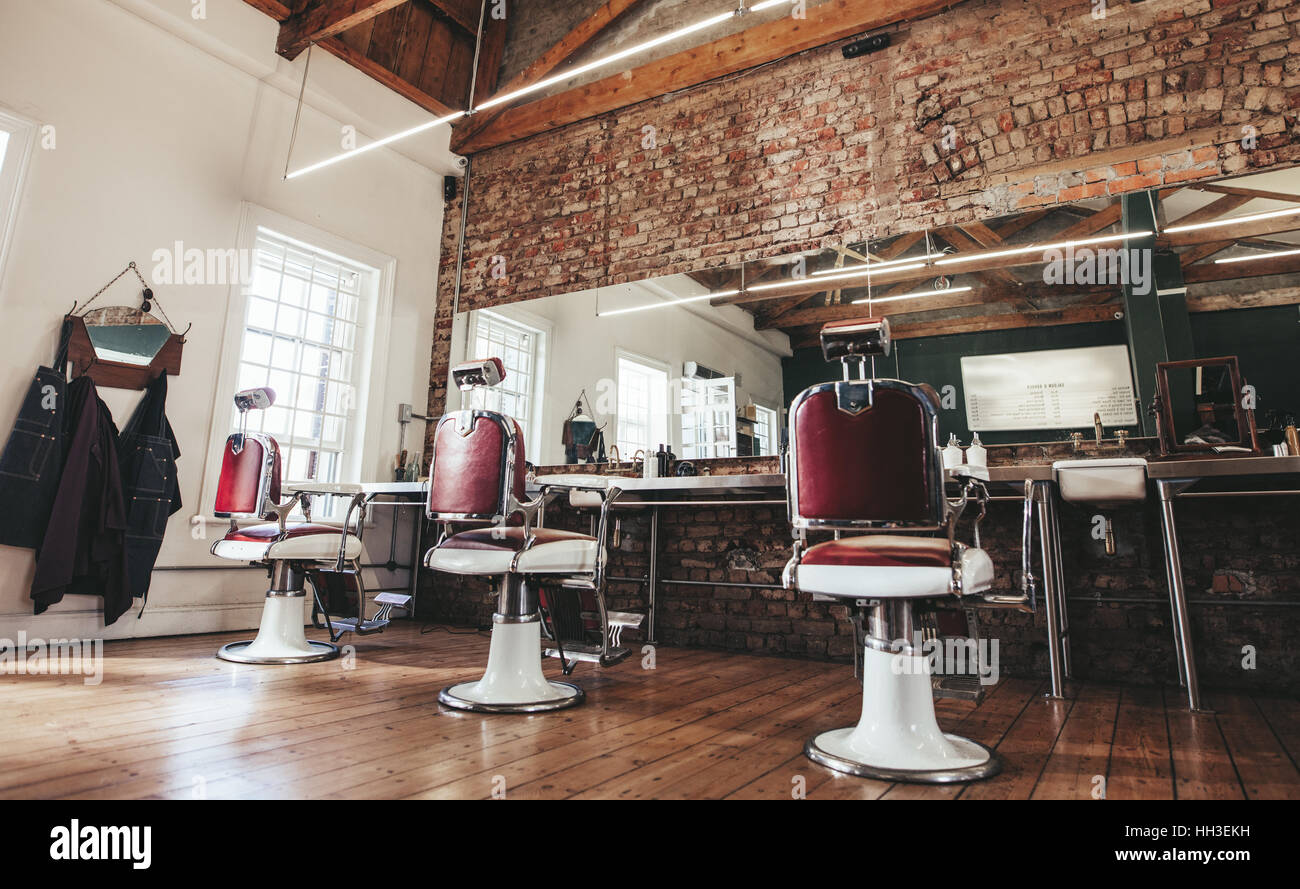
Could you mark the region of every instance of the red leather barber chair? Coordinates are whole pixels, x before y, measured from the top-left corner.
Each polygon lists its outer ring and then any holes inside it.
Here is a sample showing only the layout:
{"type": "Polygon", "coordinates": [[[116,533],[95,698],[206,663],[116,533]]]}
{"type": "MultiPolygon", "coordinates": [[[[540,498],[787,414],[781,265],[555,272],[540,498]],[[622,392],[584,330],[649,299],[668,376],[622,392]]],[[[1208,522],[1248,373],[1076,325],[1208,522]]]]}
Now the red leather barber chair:
{"type": "Polygon", "coordinates": [[[244,433],[247,411],[268,408],[274,401],[274,392],[266,387],[239,392],[234,398],[241,415],[241,431],[230,436],[225,445],[214,510],[217,517],[231,519],[229,532],[211,547],[212,555],[229,560],[265,566],[271,581],[256,639],[231,643],[219,649],[218,658],[238,663],[271,664],[305,663],[333,659],[340,653],[336,645],[305,638],[305,581],[323,571],[359,572],[362,541],[345,528],[310,522],[310,498],[300,491],[281,503],[281,456],[275,439],[267,435],[244,433]],[[286,518],[300,504],[308,521],[288,525],[286,518]],[[236,520],[252,518],[266,522],[240,527],[236,520]]]}
{"type": "MultiPolygon", "coordinates": [[[[596,536],[539,527],[540,514],[551,493],[547,487],[533,500],[525,499],[525,450],[519,425],[511,418],[488,410],[466,409],[447,413],[437,422],[427,515],[443,528],[437,544],[426,553],[425,565],[433,570],[462,575],[497,578],[498,598],[486,670],[482,678],[444,688],[438,698],[445,706],[478,712],[523,713],[560,709],[582,703],[586,694],[575,684],[547,679],[542,672],[541,586],[549,586],[547,600],[575,590],[596,594],[603,623],[606,617],[603,597],[608,508],[603,508],[596,536]],[[453,525],[480,526],[452,534],[453,525]]],[[[500,383],[506,371],[496,358],[462,364],[453,369],[453,379],[462,391],[500,383]]],[[[611,650],[607,636],[582,658],[608,665],[627,655],[624,649],[611,650]]],[[[566,674],[569,668],[572,651],[564,653],[566,674]]]]}
{"type": "Polygon", "coordinates": [[[844,362],[843,380],[811,386],[797,396],[789,409],[788,509],[795,536],[794,553],[783,574],[784,587],[850,606],[862,649],[863,706],[858,725],[822,733],[808,740],[804,752],[813,761],[839,771],[883,780],[940,783],[984,779],[1000,771],[999,756],[979,743],[940,731],[934,713],[929,659],[921,653],[913,618],[913,603],[922,599],[978,597],[993,586],[993,565],[986,551],[956,541],[957,524],[969,499],[988,501],[982,484],[972,479],[962,480],[960,499],[948,500],[937,432],[938,399],[931,388],[897,380],[868,378],[866,363],[889,352],[888,323],[880,318],[827,324],[820,335],[825,358],[844,362]],[[811,544],[808,535],[828,531],[832,538],[811,544]]]}

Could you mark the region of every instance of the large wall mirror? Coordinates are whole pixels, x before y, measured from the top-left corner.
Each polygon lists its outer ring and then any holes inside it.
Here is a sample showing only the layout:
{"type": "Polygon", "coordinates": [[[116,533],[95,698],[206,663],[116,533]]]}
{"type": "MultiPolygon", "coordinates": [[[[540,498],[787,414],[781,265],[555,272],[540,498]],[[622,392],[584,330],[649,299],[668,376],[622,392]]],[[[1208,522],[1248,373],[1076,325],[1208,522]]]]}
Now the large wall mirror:
{"type": "MultiPolygon", "coordinates": [[[[941,435],[968,441],[976,431],[987,444],[1069,441],[1072,432],[1093,436],[1095,413],[1109,438],[1122,428],[1134,437],[1152,434],[1157,362],[1237,355],[1263,438],[1293,422],[1300,411],[1300,380],[1293,368],[1300,341],[1300,167],[1110,196],[1105,179],[1083,185],[1080,201],[1034,207],[974,224],[893,233],[822,250],[538,299],[458,314],[452,338],[452,362],[499,354],[511,373],[503,388],[471,397],[515,416],[524,428],[530,461],[540,464],[584,463],[668,446],[681,459],[777,455],[781,446],[785,407],[799,390],[840,373],[821,359],[816,332],[828,321],[870,314],[890,317],[895,349],[875,367],[876,374],[931,384],[942,396],[941,435]]],[[[1170,406],[1197,420],[1191,401],[1170,406]]],[[[448,408],[460,407],[460,392],[451,391],[448,408]]]]}

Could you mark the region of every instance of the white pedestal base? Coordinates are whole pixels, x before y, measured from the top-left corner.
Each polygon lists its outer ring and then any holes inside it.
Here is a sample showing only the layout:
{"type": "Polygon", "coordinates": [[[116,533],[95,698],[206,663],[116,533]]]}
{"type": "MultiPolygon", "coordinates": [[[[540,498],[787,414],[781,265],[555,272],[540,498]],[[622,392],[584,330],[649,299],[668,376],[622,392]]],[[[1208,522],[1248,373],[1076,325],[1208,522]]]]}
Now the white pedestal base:
{"type": "Polygon", "coordinates": [[[804,753],[812,760],[833,769],[860,776],[886,780],[943,783],[975,780],[999,773],[1002,761],[982,744],[941,732],[935,718],[928,660],[920,656],[897,655],[866,648],[863,666],[863,710],[857,726],[825,732],[807,741],[804,753]]]}
{"type": "Polygon", "coordinates": [[[217,658],[237,663],[274,664],[308,663],[332,659],[340,655],[336,645],[307,639],[305,635],[304,595],[290,596],[267,596],[256,640],[231,643],[218,650],[217,658]]]}
{"type": "Polygon", "coordinates": [[[574,684],[546,680],[541,668],[540,623],[534,620],[524,623],[495,623],[492,631],[487,669],[482,679],[452,686],[442,690],[438,700],[448,707],[481,712],[525,713],[559,709],[583,703],[586,694],[574,684]]]}

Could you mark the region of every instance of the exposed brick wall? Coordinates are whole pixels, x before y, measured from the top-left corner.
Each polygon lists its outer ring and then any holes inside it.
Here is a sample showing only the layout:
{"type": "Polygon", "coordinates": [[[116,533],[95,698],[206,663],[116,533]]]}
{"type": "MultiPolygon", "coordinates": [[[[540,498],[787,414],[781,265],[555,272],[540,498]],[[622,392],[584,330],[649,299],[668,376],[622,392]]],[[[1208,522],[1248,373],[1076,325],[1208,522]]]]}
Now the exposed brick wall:
{"type": "MultiPolygon", "coordinates": [[[[1004,214],[1013,210],[1300,162],[1300,1],[1152,0],[1139,4],[1111,2],[1105,21],[1091,19],[1092,2],[973,0],[948,12],[904,27],[891,48],[850,62],[832,44],[750,72],[481,153],[474,156],[460,310],[522,300],[1004,214]],[[641,147],[646,126],[655,127],[657,149],[641,147]],[[490,275],[495,256],[504,257],[505,277],[490,275]],[[1250,149],[1241,142],[1247,125],[1257,136],[1250,149]]],[[[660,634],[666,642],[842,658],[851,639],[843,612],[773,589],[665,586],[660,634]]],[[[1187,502],[1184,515],[1191,595],[1295,598],[1300,525],[1293,510],[1264,517],[1257,501],[1187,502]]],[[[781,509],[737,508],[713,517],[665,512],[662,563],[664,576],[776,583],[790,545],[781,509]],[[726,567],[738,541],[757,555],[757,571],[726,567]]],[[[1206,683],[1295,689],[1297,659],[1279,626],[1295,626],[1295,608],[1197,607],[1193,619],[1206,683]],[[1240,645],[1259,637],[1261,670],[1240,670],[1240,645]]],[[[1175,678],[1167,605],[1072,605],[1078,674],[1140,682],[1175,678]]],[[[1121,554],[1107,558],[1088,534],[1090,517],[1063,510],[1066,557],[1074,595],[1113,594],[1160,599],[1166,596],[1156,516],[1151,506],[1117,516],[1121,554]]],[[[460,206],[448,205],[428,411],[436,416],[445,403],[460,206]]],[[[1007,672],[1043,674],[1046,670],[1043,619],[1002,613],[991,621],[1007,672]]],[[[430,615],[463,623],[485,623],[493,608],[486,583],[425,579],[430,615]]],[[[1018,569],[1018,514],[999,504],[985,532],[1005,585],[1018,569]]],[[[614,557],[615,574],[637,577],[646,567],[644,517],[624,517],[625,543],[614,557]]],[[[611,587],[616,608],[637,604],[640,590],[627,584],[611,587]]]]}
{"type": "MultiPolygon", "coordinates": [[[[1093,20],[1091,2],[978,0],[905,27],[893,47],[847,62],[834,45],[806,52],[735,78],[691,89],[478,154],[473,168],[461,308],[507,302],[951,223],[995,216],[1015,209],[1289,163],[1300,159],[1300,5],[1293,0],[1152,0],[1139,4],[1111,2],[1106,20],[1093,20]],[[504,256],[506,277],[491,278],[491,257],[504,256]],[[645,126],[655,127],[658,148],[642,149],[645,126]],[[1242,146],[1244,125],[1258,133],[1253,151],[1242,146]],[[956,138],[945,151],[945,132],[956,138]]],[[[431,410],[442,409],[460,207],[448,206],[439,295],[439,332],[433,352],[431,410]]]]}

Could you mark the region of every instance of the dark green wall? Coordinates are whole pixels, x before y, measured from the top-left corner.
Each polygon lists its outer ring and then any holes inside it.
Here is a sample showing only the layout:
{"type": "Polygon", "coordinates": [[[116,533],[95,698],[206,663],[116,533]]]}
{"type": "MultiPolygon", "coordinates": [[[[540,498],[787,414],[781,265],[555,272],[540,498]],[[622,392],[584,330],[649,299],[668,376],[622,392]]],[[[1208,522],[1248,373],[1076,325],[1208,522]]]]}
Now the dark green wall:
{"type": "Polygon", "coordinates": [[[1300,414],[1300,305],[1192,314],[1191,320],[1195,357],[1204,358],[1237,355],[1244,380],[1256,388],[1259,423],[1264,424],[1263,414],[1274,409],[1290,414],[1300,414]]]}
{"type": "MultiPolygon", "coordinates": [[[[1127,338],[1123,321],[1112,322],[984,332],[895,341],[889,359],[877,359],[876,374],[880,377],[892,377],[916,383],[929,383],[938,391],[949,385],[955,388],[955,408],[940,412],[940,440],[946,442],[950,433],[955,433],[964,444],[970,442],[973,433],[967,428],[960,362],[963,356],[1126,344],[1127,338]]],[[[842,378],[840,363],[827,364],[818,349],[802,349],[784,361],[784,393],[787,406],[801,390],[813,384],[842,378]]],[[[1069,432],[1080,431],[1091,437],[1090,428],[981,433],[981,438],[987,445],[1032,441],[1060,441],[1068,439],[1069,432]]]]}

